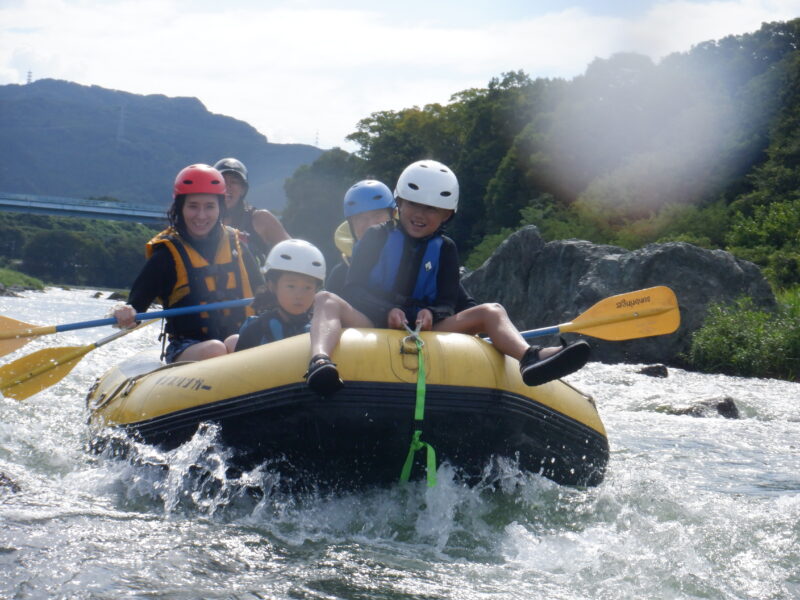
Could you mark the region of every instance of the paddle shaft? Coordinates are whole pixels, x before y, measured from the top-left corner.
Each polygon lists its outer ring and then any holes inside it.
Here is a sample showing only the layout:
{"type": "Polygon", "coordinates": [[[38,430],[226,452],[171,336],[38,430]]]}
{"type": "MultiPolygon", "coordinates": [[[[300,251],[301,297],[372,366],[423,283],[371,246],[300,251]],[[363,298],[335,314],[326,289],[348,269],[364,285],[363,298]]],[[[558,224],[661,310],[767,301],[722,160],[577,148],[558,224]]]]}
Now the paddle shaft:
{"type": "MultiPolygon", "coordinates": [[[[116,324],[117,320],[113,317],[51,326],[34,327],[15,331],[0,332],[0,339],[5,339],[25,337],[33,337],[55,333],[116,324]]],[[[136,321],[173,317],[181,315],[246,306],[252,302],[253,298],[246,298],[237,300],[219,302],[193,306],[183,307],[151,312],[138,313],[134,316],[136,321]]]]}
{"type": "Polygon", "coordinates": [[[587,319],[580,323],[576,323],[572,321],[554,326],[524,331],[520,334],[526,339],[530,339],[563,333],[579,333],[592,334],[585,331],[594,327],[619,323],[633,319],[640,319],[657,316],[677,309],[675,308],[657,308],[655,309],[646,309],[638,311],[634,314],[625,314],[613,315],[591,319],[587,319]]]}
{"type": "Polygon", "coordinates": [[[22,400],[55,384],[68,374],[81,358],[96,348],[100,347],[128,334],[135,330],[155,322],[157,319],[144,322],[135,327],[118,331],[96,342],[84,346],[42,349],[30,355],[21,358],[0,368],[0,392],[7,396],[22,400]]]}

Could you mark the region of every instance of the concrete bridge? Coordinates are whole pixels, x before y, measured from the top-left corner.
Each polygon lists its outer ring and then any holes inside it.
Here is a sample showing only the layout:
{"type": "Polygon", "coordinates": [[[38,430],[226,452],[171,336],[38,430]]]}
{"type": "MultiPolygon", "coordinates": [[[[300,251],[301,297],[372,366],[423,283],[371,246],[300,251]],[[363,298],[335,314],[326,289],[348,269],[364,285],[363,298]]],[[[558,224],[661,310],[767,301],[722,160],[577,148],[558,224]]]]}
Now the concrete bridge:
{"type": "Polygon", "coordinates": [[[163,226],[167,223],[166,212],[166,207],[160,208],[149,205],[140,205],[121,202],[34,195],[26,194],[16,194],[0,192],[0,210],[18,212],[44,214],[56,216],[81,217],[105,220],[112,220],[136,222],[148,225],[163,226]]]}

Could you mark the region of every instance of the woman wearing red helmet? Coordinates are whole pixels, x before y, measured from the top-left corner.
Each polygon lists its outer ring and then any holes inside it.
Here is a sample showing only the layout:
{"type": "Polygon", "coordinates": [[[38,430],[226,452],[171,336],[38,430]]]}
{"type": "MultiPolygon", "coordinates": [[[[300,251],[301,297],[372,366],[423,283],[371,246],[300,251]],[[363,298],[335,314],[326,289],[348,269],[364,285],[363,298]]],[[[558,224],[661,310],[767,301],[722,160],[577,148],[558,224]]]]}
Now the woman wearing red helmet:
{"type": "MultiPolygon", "coordinates": [[[[225,210],[225,180],[217,170],[207,165],[197,164],[184,168],[176,177],[172,204],[168,211],[170,226],[146,243],[147,262],[133,283],[127,304],[115,309],[114,314],[121,328],[132,326],[136,312],[144,312],[157,297],[166,309],[251,297],[253,289],[264,283],[256,261],[246,247],[241,245],[236,230],[223,225],[225,210]]],[[[239,326],[253,311],[248,307],[182,315],[167,319],[165,330],[169,342],[164,353],[165,362],[202,360],[234,351],[239,326]]]]}

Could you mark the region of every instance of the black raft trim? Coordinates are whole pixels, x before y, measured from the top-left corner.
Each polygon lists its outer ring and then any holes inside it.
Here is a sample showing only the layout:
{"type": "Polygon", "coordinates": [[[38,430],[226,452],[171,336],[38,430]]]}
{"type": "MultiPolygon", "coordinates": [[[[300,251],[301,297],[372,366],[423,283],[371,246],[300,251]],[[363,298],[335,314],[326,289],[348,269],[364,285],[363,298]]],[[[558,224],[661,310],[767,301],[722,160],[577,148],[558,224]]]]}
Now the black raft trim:
{"type": "MultiPolygon", "coordinates": [[[[171,449],[190,439],[201,422],[214,422],[220,424],[222,441],[236,449],[239,465],[246,469],[281,455],[298,470],[358,485],[366,483],[390,483],[397,480],[414,427],[415,383],[346,382],[345,388],[330,398],[321,399],[299,383],[223,400],[120,427],[142,441],[171,449]]],[[[561,484],[596,485],[602,481],[609,455],[607,437],[580,422],[527,397],[497,389],[427,385],[424,427],[425,440],[436,448],[439,463],[445,461],[460,469],[468,479],[479,477],[486,462],[495,455],[517,461],[521,470],[539,473],[561,484]]]]}

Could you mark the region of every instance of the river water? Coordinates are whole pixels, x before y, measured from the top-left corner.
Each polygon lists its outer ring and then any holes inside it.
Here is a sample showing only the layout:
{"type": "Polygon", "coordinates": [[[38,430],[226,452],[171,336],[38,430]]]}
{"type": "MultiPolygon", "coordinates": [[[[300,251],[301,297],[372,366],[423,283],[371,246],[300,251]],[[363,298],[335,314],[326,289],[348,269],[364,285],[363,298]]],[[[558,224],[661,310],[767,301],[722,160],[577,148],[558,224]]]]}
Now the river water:
{"type": "MultiPolygon", "coordinates": [[[[257,470],[232,481],[224,479],[225,449],[217,446],[212,427],[170,454],[139,446],[135,459],[123,460],[89,453],[84,395],[97,376],[124,357],[155,344],[155,325],[89,353],[62,382],[26,401],[0,397],[0,598],[40,598],[437,599],[800,598],[800,384],[690,373],[672,369],[665,380],[638,374],[640,366],[591,364],[568,380],[595,398],[608,432],[612,452],[606,481],[594,489],[567,488],[503,465],[477,487],[462,487],[445,464],[440,468],[435,489],[419,484],[344,496],[288,496],[274,488],[274,474],[257,470]],[[723,395],[734,398],[743,418],[675,416],[668,409],[723,395]],[[194,464],[202,464],[212,476],[198,477],[194,464]]],[[[102,318],[113,303],[84,290],[51,289],[19,298],[0,298],[0,314],[30,323],[46,325],[102,318]]],[[[85,345],[109,334],[105,327],[42,337],[3,359],[7,362],[43,347],[85,345]]]]}

